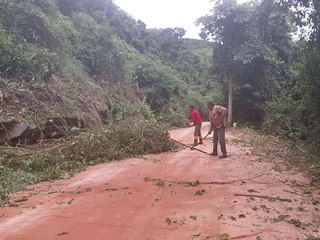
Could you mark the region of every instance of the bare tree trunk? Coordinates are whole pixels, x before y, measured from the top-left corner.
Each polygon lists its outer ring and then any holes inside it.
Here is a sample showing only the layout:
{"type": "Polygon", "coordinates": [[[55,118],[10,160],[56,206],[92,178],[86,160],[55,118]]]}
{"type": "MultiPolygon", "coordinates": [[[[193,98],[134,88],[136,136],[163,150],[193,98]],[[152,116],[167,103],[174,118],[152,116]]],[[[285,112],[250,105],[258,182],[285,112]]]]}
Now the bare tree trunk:
{"type": "Polygon", "coordinates": [[[317,0],[313,0],[313,4],[316,11],[317,13],[320,9],[320,2],[317,0]]]}
{"type": "MultiPolygon", "coordinates": [[[[316,41],[319,43],[320,41],[320,25],[319,27],[320,23],[320,4],[319,0],[314,0],[312,1],[313,3],[316,16],[315,15],[313,24],[316,26],[317,26],[315,30],[316,31],[315,35],[316,33],[316,41]]],[[[318,46],[318,50],[320,49],[319,44],[318,44],[315,45],[318,46]]]]}
{"type": "Polygon", "coordinates": [[[228,104],[228,118],[227,125],[230,126],[232,125],[232,119],[233,103],[233,79],[232,75],[229,75],[228,78],[229,89],[228,104]]]}

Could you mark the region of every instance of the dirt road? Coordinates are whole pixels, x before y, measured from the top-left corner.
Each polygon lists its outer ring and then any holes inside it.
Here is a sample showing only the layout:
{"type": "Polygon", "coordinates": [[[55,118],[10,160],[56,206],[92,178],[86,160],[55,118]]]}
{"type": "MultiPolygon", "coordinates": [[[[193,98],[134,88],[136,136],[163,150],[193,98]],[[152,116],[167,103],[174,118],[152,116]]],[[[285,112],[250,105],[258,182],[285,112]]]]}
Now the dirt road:
{"type": "MultiPolygon", "coordinates": [[[[251,153],[252,148],[239,145],[236,141],[246,136],[243,131],[231,129],[227,131],[229,158],[221,159],[185,149],[175,152],[152,155],[99,165],[91,167],[69,179],[29,186],[27,190],[12,196],[18,206],[12,207],[0,208],[0,239],[49,240],[57,239],[80,240],[176,240],[199,239],[239,239],[270,240],[312,239],[319,236],[319,210],[314,201],[314,196],[304,190],[308,180],[296,170],[285,170],[280,163],[275,166],[275,161],[269,161],[251,153]]],[[[171,130],[172,137],[185,143],[192,142],[192,128],[171,130]]],[[[199,148],[210,153],[212,145],[208,139],[199,148]]]]}

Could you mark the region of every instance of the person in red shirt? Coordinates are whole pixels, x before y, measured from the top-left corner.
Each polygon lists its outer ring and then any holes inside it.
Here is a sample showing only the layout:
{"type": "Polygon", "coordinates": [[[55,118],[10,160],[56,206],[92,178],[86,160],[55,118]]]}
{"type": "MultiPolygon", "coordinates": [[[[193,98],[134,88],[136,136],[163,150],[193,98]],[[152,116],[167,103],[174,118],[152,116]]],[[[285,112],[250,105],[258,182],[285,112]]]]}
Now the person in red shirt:
{"type": "Polygon", "coordinates": [[[194,134],[194,141],[193,146],[195,146],[198,144],[198,140],[199,140],[199,144],[202,144],[201,128],[202,124],[202,119],[201,119],[199,111],[192,105],[189,106],[190,114],[188,124],[190,124],[190,122],[193,122],[195,127],[194,134]]]}
{"type": "Polygon", "coordinates": [[[226,146],[225,141],[225,125],[224,123],[228,113],[228,110],[224,107],[217,105],[216,106],[213,102],[209,102],[207,106],[210,111],[210,130],[209,128],[208,134],[212,134],[212,130],[214,132],[213,137],[213,151],[214,152],[209,155],[218,156],[218,151],[217,146],[218,148],[218,142],[219,142],[222,154],[219,158],[226,158],[227,156],[226,146]]]}

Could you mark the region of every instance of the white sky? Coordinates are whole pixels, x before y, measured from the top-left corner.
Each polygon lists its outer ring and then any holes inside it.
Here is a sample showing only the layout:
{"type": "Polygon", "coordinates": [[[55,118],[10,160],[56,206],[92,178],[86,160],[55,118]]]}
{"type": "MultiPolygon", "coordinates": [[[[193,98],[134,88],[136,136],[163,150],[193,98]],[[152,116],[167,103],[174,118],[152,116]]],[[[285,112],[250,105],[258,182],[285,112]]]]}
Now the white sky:
{"type": "MultiPolygon", "coordinates": [[[[116,5],[117,5],[135,19],[143,21],[147,26],[147,28],[169,28],[180,27],[184,28],[187,32],[185,37],[190,38],[199,38],[200,28],[195,26],[194,22],[200,17],[210,13],[210,9],[212,9],[214,3],[209,0],[113,0],[116,5]]],[[[247,0],[238,0],[238,2],[244,2],[247,0]]]]}

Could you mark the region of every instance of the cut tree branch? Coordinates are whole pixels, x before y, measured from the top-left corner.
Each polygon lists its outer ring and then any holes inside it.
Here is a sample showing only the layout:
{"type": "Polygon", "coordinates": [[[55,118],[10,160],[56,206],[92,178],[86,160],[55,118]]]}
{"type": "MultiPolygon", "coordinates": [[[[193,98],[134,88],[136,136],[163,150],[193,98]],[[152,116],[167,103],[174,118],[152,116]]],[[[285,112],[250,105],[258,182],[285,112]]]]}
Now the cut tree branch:
{"type": "Polygon", "coordinates": [[[284,199],[279,197],[263,196],[259,195],[245,194],[234,194],[235,196],[239,196],[250,197],[259,198],[271,200],[275,200],[283,202],[292,202],[292,200],[290,199],[284,199]]]}

